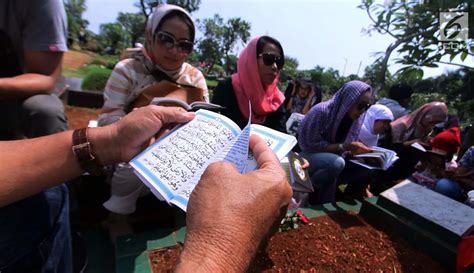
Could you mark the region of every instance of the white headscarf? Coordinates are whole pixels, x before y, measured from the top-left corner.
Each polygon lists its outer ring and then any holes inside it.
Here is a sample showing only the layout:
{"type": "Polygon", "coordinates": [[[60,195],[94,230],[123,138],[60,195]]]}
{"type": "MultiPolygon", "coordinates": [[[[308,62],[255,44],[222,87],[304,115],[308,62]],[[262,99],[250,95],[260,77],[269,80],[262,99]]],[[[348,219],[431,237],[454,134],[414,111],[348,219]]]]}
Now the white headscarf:
{"type": "Polygon", "coordinates": [[[376,146],[378,141],[379,135],[374,132],[374,123],[378,120],[388,120],[393,121],[394,117],[390,109],[383,105],[379,104],[375,104],[370,107],[367,111],[361,130],[359,134],[359,140],[368,146],[376,146]]]}

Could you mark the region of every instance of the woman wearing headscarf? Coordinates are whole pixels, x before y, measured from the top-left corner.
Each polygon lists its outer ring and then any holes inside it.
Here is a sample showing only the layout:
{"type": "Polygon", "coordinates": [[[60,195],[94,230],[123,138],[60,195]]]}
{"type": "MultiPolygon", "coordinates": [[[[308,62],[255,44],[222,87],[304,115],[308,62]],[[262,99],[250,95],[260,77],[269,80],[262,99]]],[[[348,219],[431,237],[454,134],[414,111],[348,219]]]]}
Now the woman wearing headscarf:
{"type": "Polygon", "coordinates": [[[242,128],[245,127],[251,115],[251,123],[260,124],[279,131],[286,132],[285,127],[285,110],[283,103],[285,98],[278,88],[279,76],[284,64],[284,53],[281,44],[274,38],[267,36],[253,38],[240,54],[237,64],[237,73],[233,74],[231,78],[219,83],[213,94],[212,103],[218,104],[226,108],[220,112],[235,122],[242,128]],[[251,105],[251,111],[249,108],[249,101],[251,105]]]}
{"type": "Polygon", "coordinates": [[[298,141],[302,150],[301,155],[310,162],[309,171],[311,179],[316,191],[310,195],[310,204],[317,204],[335,201],[336,187],[337,178],[345,168],[345,161],[341,154],[347,153],[354,154],[366,153],[371,150],[361,142],[357,141],[364,117],[363,113],[369,108],[372,101],[372,88],[364,82],[358,81],[350,81],[337,91],[333,97],[328,101],[317,104],[307,113],[300,126],[298,141]]]}
{"type": "Polygon", "coordinates": [[[364,121],[359,134],[359,140],[363,143],[368,146],[377,146],[379,137],[379,135],[389,131],[390,123],[394,118],[392,113],[390,109],[385,106],[380,104],[376,104],[371,106],[367,111],[365,115],[364,121]]]}
{"type": "MultiPolygon", "coordinates": [[[[165,4],[158,6],[150,16],[145,31],[146,41],[144,47],[131,58],[122,60],[115,66],[104,90],[104,105],[98,120],[100,127],[109,124],[118,120],[135,107],[147,105],[153,97],[161,96],[172,97],[189,102],[208,99],[208,92],[204,76],[198,69],[184,61],[192,51],[195,37],[195,27],[193,21],[188,12],[178,6],[165,4]]],[[[129,214],[134,212],[136,208],[136,202],[139,197],[149,192],[142,182],[136,177],[128,163],[121,163],[116,165],[111,181],[111,198],[103,204],[110,211],[120,214],[129,214]]]]}
{"type": "MultiPolygon", "coordinates": [[[[429,140],[429,136],[436,124],[446,121],[448,113],[448,108],[444,102],[431,102],[423,105],[408,115],[400,117],[391,123],[391,135],[384,142],[383,146],[396,152],[399,158],[390,169],[385,172],[381,173],[378,179],[379,184],[388,183],[384,186],[389,188],[392,184],[391,182],[406,178],[415,171],[415,166],[421,158],[421,154],[415,149],[410,146],[416,142],[426,147],[430,147],[429,140]]],[[[379,189],[383,190],[384,188],[379,189]]]]}

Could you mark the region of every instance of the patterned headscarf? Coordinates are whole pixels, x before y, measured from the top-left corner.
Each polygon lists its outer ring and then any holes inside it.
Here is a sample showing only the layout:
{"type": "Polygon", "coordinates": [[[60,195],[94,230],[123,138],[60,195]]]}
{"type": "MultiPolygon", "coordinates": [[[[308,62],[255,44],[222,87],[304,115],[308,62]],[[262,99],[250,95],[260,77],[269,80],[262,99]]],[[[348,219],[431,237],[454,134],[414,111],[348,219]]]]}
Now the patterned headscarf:
{"type": "MultiPolygon", "coordinates": [[[[192,28],[190,30],[191,38],[192,43],[194,39],[195,29],[194,22],[188,12],[182,8],[178,6],[169,4],[161,4],[156,7],[153,13],[149,16],[147,24],[145,30],[145,44],[142,50],[143,55],[141,60],[144,63],[147,70],[151,72],[157,70],[165,73],[169,77],[174,80],[175,80],[181,76],[184,70],[184,65],[177,69],[172,71],[166,70],[161,67],[155,62],[154,49],[156,46],[157,39],[155,38],[156,31],[162,20],[166,15],[174,11],[180,12],[186,16],[192,24],[192,28]]],[[[183,84],[187,84],[185,81],[183,84]]]]}
{"type": "Polygon", "coordinates": [[[268,114],[276,111],[283,102],[285,98],[278,88],[279,74],[277,76],[271,84],[265,87],[262,84],[258,68],[257,57],[257,44],[260,37],[253,38],[245,49],[241,53],[237,65],[237,73],[232,75],[232,83],[235,93],[240,111],[247,120],[249,116],[249,101],[251,102],[252,112],[252,123],[260,124],[264,123],[268,114]]]}
{"type": "Polygon", "coordinates": [[[428,135],[433,130],[422,125],[427,122],[435,122],[437,123],[446,121],[448,112],[448,108],[444,102],[431,102],[423,105],[410,114],[401,117],[391,123],[392,131],[392,141],[397,143],[417,139],[425,141],[428,135]]]}
{"type": "MultiPolygon", "coordinates": [[[[298,140],[302,150],[310,152],[319,152],[331,144],[335,143],[336,134],[342,120],[346,115],[351,107],[357,103],[360,96],[364,93],[368,91],[372,93],[372,87],[361,81],[350,81],[337,91],[333,97],[328,101],[317,104],[307,113],[300,126],[298,140]]],[[[346,136],[345,143],[348,143],[357,140],[364,118],[363,114],[356,120],[354,120],[350,129],[346,136]]]]}
{"type": "Polygon", "coordinates": [[[376,146],[378,141],[379,135],[374,132],[374,123],[378,120],[386,120],[393,121],[394,117],[390,109],[384,105],[379,104],[375,104],[368,109],[366,114],[364,120],[359,136],[359,140],[368,146],[376,146]]]}

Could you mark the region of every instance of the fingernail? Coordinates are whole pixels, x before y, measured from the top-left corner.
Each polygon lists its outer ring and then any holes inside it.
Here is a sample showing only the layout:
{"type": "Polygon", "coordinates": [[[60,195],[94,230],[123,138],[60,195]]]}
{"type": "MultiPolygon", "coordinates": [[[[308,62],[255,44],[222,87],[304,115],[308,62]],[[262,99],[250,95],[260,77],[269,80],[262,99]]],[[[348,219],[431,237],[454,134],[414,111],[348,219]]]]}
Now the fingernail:
{"type": "Polygon", "coordinates": [[[193,112],[185,112],[181,113],[181,116],[184,118],[193,118],[195,117],[195,113],[193,112]]]}

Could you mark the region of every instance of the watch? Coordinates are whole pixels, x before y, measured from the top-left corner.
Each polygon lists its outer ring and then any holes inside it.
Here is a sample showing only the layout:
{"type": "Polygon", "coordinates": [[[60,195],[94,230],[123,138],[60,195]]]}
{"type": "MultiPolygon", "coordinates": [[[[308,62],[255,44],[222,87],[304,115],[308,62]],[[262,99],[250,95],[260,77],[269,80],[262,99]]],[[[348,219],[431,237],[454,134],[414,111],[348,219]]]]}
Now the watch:
{"type": "Polygon", "coordinates": [[[97,159],[93,154],[91,144],[88,138],[88,128],[83,128],[81,129],[74,130],[72,137],[73,143],[72,150],[78,162],[82,169],[92,175],[97,176],[102,174],[102,165],[98,164],[97,159]]]}

